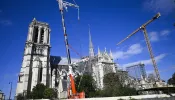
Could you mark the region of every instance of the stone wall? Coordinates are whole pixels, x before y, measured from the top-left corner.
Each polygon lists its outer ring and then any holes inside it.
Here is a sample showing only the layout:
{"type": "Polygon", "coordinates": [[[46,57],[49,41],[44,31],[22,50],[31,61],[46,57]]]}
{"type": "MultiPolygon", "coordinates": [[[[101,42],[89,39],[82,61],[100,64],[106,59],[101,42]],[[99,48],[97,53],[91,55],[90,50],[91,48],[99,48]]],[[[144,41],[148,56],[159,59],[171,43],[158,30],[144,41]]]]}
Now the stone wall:
{"type": "MultiPolygon", "coordinates": [[[[175,94],[172,94],[172,96],[165,94],[155,94],[153,95],[146,95],[132,96],[128,96],[114,97],[110,97],[96,98],[85,98],[80,100],[130,100],[132,97],[132,99],[141,100],[175,100],[175,94]]],[[[30,100],[51,100],[49,99],[27,99],[30,100]]],[[[76,100],[74,99],[60,99],[63,100],[76,100]]],[[[58,99],[53,99],[56,100],[60,100],[58,99]]]]}
{"type": "MultiPolygon", "coordinates": [[[[175,94],[172,94],[172,96],[165,94],[156,94],[152,95],[146,95],[132,96],[127,96],[115,97],[111,97],[97,98],[90,98],[80,99],[83,100],[123,100],[121,99],[126,100],[130,100],[132,97],[132,99],[141,100],[175,100],[175,94]]],[[[75,100],[73,99],[68,99],[71,100],[75,100]]]]}

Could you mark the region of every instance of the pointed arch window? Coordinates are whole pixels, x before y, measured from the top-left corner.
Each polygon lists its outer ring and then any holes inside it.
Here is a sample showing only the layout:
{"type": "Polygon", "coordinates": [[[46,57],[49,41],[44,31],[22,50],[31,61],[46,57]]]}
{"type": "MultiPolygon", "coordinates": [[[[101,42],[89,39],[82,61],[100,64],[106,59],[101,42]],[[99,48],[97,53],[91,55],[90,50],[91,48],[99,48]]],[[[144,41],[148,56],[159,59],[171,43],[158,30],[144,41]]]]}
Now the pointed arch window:
{"type": "Polygon", "coordinates": [[[39,77],[40,75],[39,80],[40,84],[42,81],[42,74],[43,68],[41,67],[40,66],[39,77]]]}
{"type": "Polygon", "coordinates": [[[19,74],[18,77],[18,82],[22,82],[22,80],[23,74],[19,74]]]}
{"type": "Polygon", "coordinates": [[[38,27],[35,27],[34,30],[34,42],[37,43],[38,37],[38,27]]]}
{"type": "Polygon", "coordinates": [[[33,49],[33,53],[36,54],[37,52],[37,50],[35,46],[33,49]]]}
{"type": "Polygon", "coordinates": [[[41,32],[40,43],[43,43],[44,39],[44,29],[42,27],[41,32]]]}

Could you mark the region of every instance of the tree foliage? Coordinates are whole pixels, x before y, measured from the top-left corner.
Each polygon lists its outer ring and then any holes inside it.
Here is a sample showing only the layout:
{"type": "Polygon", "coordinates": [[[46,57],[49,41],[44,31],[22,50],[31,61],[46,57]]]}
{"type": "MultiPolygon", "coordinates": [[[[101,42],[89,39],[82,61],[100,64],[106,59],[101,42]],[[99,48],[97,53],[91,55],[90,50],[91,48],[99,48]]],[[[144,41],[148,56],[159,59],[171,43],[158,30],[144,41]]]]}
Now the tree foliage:
{"type": "Polygon", "coordinates": [[[32,95],[33,99],[39,99],[44,98],[44,92],[47,87],[43,84],[37,84],[32,90],[32,95]]]}
{"type": "Polygon", "coordinates": [[[120,81],[119,76],[115,73],[109,73],[105,75],[104,74],[104,79],[103,80],[104,84],[104,88],[118,87],[120,87],[122,85],[120,81]]]}
{"type": "Polygon", "coordinates": [[[104,88],[102,89],[98,89],[95,85],[93,78],[91,75],[87,75],[79,76],[75,78],[76,88],[78,92],[80,92],[84,90],[85,92],[85,96],[88,97],[106,97],[121,96],[125,96],[136,95],[137,93],[135,89],[133,88],[131,88],[127,86],[123,85],[123,81],[122,83],[120,77],[118,74],[114,73],[109,73],[105,75],[103,81],[104,84],[104,88]],[[80,83],[80,85],[78,89],[78,87],[79,81],[80,83]],[[80,82],[80,78],[81,80],[81,82],[80,82]],[[81,78],[82,77],[82,80],[81,78]]]}
{"type": "Polygon", "coordinates": [[[168,84],[173,85],[175,85],[175,72],[169,80],[168,79],[168,84]]]}
{"type": "Polygon", "coordinates": [[[49,99],[56,98],[57,97],[57,93],[54,89],[50,88],[49,88],[43,84],[38,84],[31,90],[33,91],[28,91],[26,96],[25,96],[21,94],[20,93],[17,97],[17,100],[24,100],[25,98],[30,99],[49,99]]]}
{"type": "Polygon", "coordinates": [[[87,74],[84,74],[84,75],[76,77],[75,80],[75,84],[77,92],[81,92],[84,91],[85,92],[85,96],[88,97],[92,97],[96,96],[94,95],[96,91],[95,81],[94,80],[92,76],[87,74]],[[81,79],[81,83],[80,81],[81,79]]]}
{"type": "Polygon", "coordinates": [[[103,80],[104,84],[104,88],[102,92],[102,96],[108,97],[117,96],[123,96],[136,95],[137,93],[137,91],[133,88],[131,88],[127,86],[123,85],[119,77],[120,77],[118,74],[114,73],[109,73],[105,75],[103,80]]]}
{"type": "Polygon", "coordinates": [[[44,97],[45,99],[56,98],[57,96],[57,94],[54,89],[50,88],[46,88],[44,91],[44,97]]]}
{"type": "Polygon", "coordinates": [[[17,100],[24,100],[24,98],[23,93],[22,95],[21,93],[17,95],[17,100]]]}

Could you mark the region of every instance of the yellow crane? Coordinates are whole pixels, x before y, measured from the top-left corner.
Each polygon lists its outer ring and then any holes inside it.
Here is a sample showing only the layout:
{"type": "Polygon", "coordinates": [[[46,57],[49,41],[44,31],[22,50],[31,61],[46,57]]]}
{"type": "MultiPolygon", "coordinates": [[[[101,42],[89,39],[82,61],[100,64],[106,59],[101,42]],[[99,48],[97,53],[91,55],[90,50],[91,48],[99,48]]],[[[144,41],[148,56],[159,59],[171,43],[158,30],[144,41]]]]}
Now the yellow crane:
{"type": "Polygon", "coordinates": [[[129,38],[135,34],[139,31],[142,30],[144,34],[144,36],[148,50],[152,61],[153,65],[157,80],[160,81],[160,77],[156,62],[154,58],[154,56],[152,50],[151,44],[149,39],[148,36],[146,29],[146,26],[152,22],[156,19],[157,19],[161,16],[160,13],[157,13],[153,18],[142,25],[140,27],[130,34],[124,39],[117,44],[118,45],[122,43],[129,38]]]}

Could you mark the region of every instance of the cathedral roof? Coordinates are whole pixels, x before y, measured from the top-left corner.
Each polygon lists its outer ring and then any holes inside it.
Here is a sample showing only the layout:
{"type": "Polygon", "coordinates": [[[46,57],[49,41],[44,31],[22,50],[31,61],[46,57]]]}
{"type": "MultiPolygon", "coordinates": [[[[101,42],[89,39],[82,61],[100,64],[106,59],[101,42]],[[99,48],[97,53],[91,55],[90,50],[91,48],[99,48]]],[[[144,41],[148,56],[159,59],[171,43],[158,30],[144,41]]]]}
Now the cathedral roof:
{"type": "Polygon", "coordinates": [[[61,57],[59,56],[50,56],[50,63],[53,64],[58,65],[60,63],[61,59],[61,57]]]}
{"type": "MultiPolygon", "coordinates": [[[[59,65],[68,65],[68,61],[66,57],[61,57],[61,62],[60,60],[59,65]]],[[[71,58],[71,62],[74,63],[79,61],[81,59],[75,58],[71,58]]]]}

